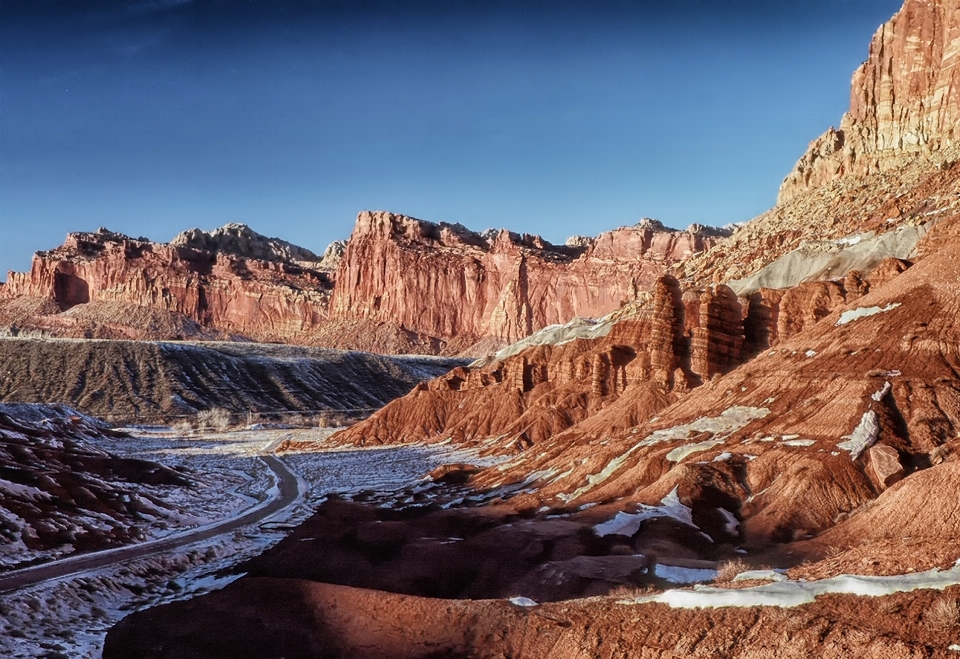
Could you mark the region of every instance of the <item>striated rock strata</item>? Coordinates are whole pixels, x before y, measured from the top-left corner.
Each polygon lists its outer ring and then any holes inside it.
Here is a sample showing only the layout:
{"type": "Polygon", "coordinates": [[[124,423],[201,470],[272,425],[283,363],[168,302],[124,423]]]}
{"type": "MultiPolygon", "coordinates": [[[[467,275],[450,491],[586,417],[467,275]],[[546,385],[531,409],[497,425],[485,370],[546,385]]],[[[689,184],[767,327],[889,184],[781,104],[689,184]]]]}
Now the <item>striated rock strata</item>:
{"type": "Polygon", "coordinates": [[[185,245],[153,243],[100,229],[97,233],[71,233],[62,247],[35,255],[30,273],[10,273],[0,295],[8,300],[36,298],[51,301],[67,314],[41,315],[32,325],[56,334],[121,338],[185,338],[163,334],[172,328],[183,327],[195,338],[210,338],[202,330],[212,330],[214,335],[277,340],[288,339],[323,323],[333,281],[328,272],[306,268],[286,260],[266,260],[242,255],[249,252],[268,257],[268,239],[252,244],[249,230],[242,236],[246,242],[232,242],[225,237],[210,236],[211,241],[222,239],[235,250],[215,251],[186,246],[201,241],[195,236],[179,240],[185,245]],[[141,322],[131,321],[138,309],[161,311],[156,324],[147,316],[141,322]]]}
{"type": "Polygon", "coordinates": [[[550,325],[565,322],[576,316],[601,317],[651,287],[667,266],[714,245],[725,232],[696,226],[686,231],[672,231],[650,220],[602,234],[595,239],[580,238],[562,246],[553,245],[536,236],[514,234],[505,230],[476,234],[459,225],[436,224],[385,212],[361,213],[336,276],[338,282],[331,303],[331,318],[395,323],[410,331],[448,341],[455,337],[492,338],[509,343],[550,325]]]}
{"type": "Polygon", "coordinates": [[[878,30],[871,41],[868,58],[853,74],[850,107],[841,120],[839,129],[831,129],[814,141],[781,186],[778,203],[786,202],[804,191],[819,187],[844,175],[861,175],[898,168],[905,163],[956,145],[960,120],[960,20],[960,1],[907,0],[899,12],[878,30]]]}
{"type": "Polygon", "coordinates": [[[529,346],[516,352],[509,349],[490,359],[467,368],[457,368],[435,380],[420,385],[407,397],[392,402],[370,419],[335,436],[338,442],[358,444],[453,440],[472,443],[498,438],[499,446],[523,448],[545,440],[596,415],[598,420],[583,427],[627,428],[653,415],[687,391],[733,370],[757,355],[808,329],[840,307],[863,296],[874,282],[887,283],[894,263],[904,269],[908,265],[898,261],[879,267],[867,277],[855,273],[844,281],[808,282],[787,290],[764,289],[742,298],[724,284],[682,292],[678,280],[664,275],[622,319],[589,326],[577,336],[578,322],[572,323],[573,334],[551,331],[546,334],[555,340],[538,342],[538,334],[521,343],[529,346]]]}
{"type": "Polygon", "coordinates": [[[669,265],[715,244],[725,232],[696,226],[685,232],[669,230],[652,220],[589,238],[580,238],[571,246],[554,246],[535,236],[521,236],[505,231],[476,234],[458,225],[436,224],[384,212],[360,213],[351,241],[333,243],[322,257],[284,241],[259,235],[244,225],[230,224],[209,233],[195,229],[181,234],[165,245],[106,231],[69,234],[63,247],[36,254],[29,273],[9,273],[6,285],[0,285],[0,322],[13,334],[132,339],[252,339],[391,353],[480,354],[577,315],[599,317],[646,290],[669,265]]]}

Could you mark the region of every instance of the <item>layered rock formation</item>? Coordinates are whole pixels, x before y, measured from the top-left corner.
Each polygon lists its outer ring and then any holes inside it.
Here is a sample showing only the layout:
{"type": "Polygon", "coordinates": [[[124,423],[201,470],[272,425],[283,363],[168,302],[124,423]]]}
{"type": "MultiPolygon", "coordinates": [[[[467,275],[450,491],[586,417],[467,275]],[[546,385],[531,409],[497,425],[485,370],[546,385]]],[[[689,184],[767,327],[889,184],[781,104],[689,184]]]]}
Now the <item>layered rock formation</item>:
{"type": "Polygon", "coordinates": [[[505,230],[480,235],[458,225],[434,224],[399,215],[379,212],[360,214],[337,275],[337,284],[331,304],[331,317],[390,323],[443,341],[490,338],[510,343],[552,324],[563,323],[576,316],[600,317],[651,287],[667,266],[715,244],[724,232],[696,226],[684,232],[670,230],[653,221],[611,231],[593,239],[578,239],[571,245],[555,246],[535,236],[513,234],[505,230]]]}
{"type": "Polygon", "coordinates": [[[573,322],[571,331],[550,330],[551,340],[538,340],[537,334],[521,344],[530,346],[518,351],[506,350],[494,358],[467,368],[458,368],[437,379],[418,386],[409,396],[394,401],[367,421],[337,435],[335,441],[362,445],[411,441],[441,441],[476,442],[498,436],[502,446],[525,447],[551,437],[617,403],[601,416],[608,429],[629,427],[655,414],[679,395],[734,369],[752,358],[811,327],[838,308],[890,280],[890,270],[904,269],[910,264],[891,260],[865,276],[854,273],[842,282],[809,282],[787,290],[763,289],[747,297],[738,297],[730,287],[719,285],[682,292],[678,280],[664,275],[620,321],[608,320],[578,333],[579,322],[573,322]]]}
{"type": "MultiPolygon", "coordinates": [[[[177,235],[170,244],[176,247],[183,247],[265,261],[274,261],[297,262],[319,270],[331,270],[337,266],[328,262],[321,266],[322,259],[306,249],[276,238],[268,238],[255,232],[246,225],[234,223],[230,223],[210,232],[197,229],[188,230],[177,235]]],[[[338,250],[336,245],[330,245],[329,256],[335,258],[338,250]]],[[[329,255],[325,253],[324,260],[329,255]]]]}
{"type": "Polygon", "coordinates": [[[960,58],[960,3],[953,1],[908,0],[893,18],[878,29],[870,45],[868,58],[852,75],[850,110],[843,116],[838,131],[832,128],[813,142],[781,186],[778,204],[786,202],[802,192],[819,187],[845,175],[857,176],[901,167],[905,163],[956,146],[960,119],[960,72],[956,69],[960,58]]]}
{"type": "Polygon", "coordinates": [[[12,328],[9,332],[97,338],[165,339],[252,339],[391,353],[479,354],[576,315],[603,316],[648,288],[667,266],[715,244],[725,232],[697,226],[685,232],[670,230],[651,220],[579,241],[576,246],[553,246],[536,236],[521,236],[505,231],[476,234],[458,225],[438,225],[389,213],[361,213],[350,243],[334,242],[321,257],[281,240],[262,236],[243,225],[231,224],[209,233],[194,229],[180,234],[169,244],[159,244],[106,231],[69,234],[63,247],[36,254],[30,273],[10,273],[6,285],[0,285],[0,323],[12,328]]]}
{"type": "Polygon", "coordinates": [[[333,277],[326,271],[302,267],[286,257],[307,257],[310,253],[273,239],[267,239],[240,225],[230,225],[212,234],[188,231],[171,244],[159,244],[103,230],[93,233],[70,233],[62,247],[35,255],[30,273],[10,273],[0,295],[8,300],[47,299],[67,313],[46,313],[27,319],[26,326],[56,334],[110,338],[208,338],[237,336],[265,340],[287,340],[320,325],[325,319],[333,277]],[[181,328],[186,334],[168,334],[181,328]]]}

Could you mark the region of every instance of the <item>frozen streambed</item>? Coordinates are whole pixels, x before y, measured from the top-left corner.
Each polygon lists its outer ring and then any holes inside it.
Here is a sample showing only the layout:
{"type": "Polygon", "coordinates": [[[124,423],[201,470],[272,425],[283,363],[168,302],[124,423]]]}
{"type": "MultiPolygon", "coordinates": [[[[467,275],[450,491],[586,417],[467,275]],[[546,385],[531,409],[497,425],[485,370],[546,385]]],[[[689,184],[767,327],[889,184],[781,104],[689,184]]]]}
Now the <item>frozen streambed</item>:
{"type": "MultiPolygon", "coordinates": [[[[49,581],[0,597],[0,656],[13,658],[40,657],[98,658],[106,631],[121,618],[133,611],[189,597],[222,587],[239,576],[220,573],[279,542],[287,529],[309,517],[316,503],[330,495],[376,497],[386,505],[403,500],[398,494],[407,488],[428,489],[423,476],[440,464],[465,461],[480,462],[471,452],[416,445],[400,447],[326,451],[285,455],[282,459],[303,482],[304,498],[264,522],[160,555],[123,562],[78,575],[49,581]]],[[[204,518],[237,515],[239,501],[246,502],[241,511],[275,492],[274,476],[257,455],[287,439],[321,441],[333,431],[327,429],[251,431],[182,436],[163,430],[138,429],[133,439],[109,439],[98,442],[100,447],[120,455],[157,461],[172,466],[186,466],[202,477],[201,482],[230,481],[230,487],[213,487],[204,518]]],[[[196,497],[179,497],[184,506],[196,506],[196,497]]]]}

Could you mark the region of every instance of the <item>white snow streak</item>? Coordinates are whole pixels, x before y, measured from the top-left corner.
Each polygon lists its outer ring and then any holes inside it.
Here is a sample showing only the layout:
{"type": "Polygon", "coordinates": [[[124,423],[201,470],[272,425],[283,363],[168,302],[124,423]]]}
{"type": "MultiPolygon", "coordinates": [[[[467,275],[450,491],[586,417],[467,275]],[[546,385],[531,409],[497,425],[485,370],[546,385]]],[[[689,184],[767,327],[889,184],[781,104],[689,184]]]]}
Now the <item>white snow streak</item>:
{"type": "Polygon", "coordinates": [[[890,311],[900,306],[902,303],[890,303],[883,307],[876,306],[872,307],[863,307],[843,312],[835,324],[835,326],[839,326],[847,324],[855,320],[866,317],[890,311]]]}
{"type": "Polygon", "coordinates": [[[877,414],[872,410],[868,410],[862,417],[860,422],[851,434],[843,437],[846,441],[837,444],[838,448],[849,451],[851,460],[856,460],[860,455],[876,441],[880,429],[877,414]]]}
{"type": "Polygon", "coordinates": [[[929,571],[893,576],[844,575],[816,581],[789,581],[775,582],[745,589],[728,589],[713,587],[695,587],[691,590],[670,590],[654,595],[619,601],[623,604],[639,604],[651,602],[665,603],[673,608],[705,608],[771,606],[788,608],[814,602],[818,596],[829,594],[846,594],[875,597],[885,596],[900,592],[909,592],[920,589],[934,589],[939,590],[960,584],[960,567],[956,566],[947,570],[934,569],[929,571]]]}
{"type": "Polygon", "coordinates": [[[681,503],[678,496],[677,486],[669,494],[662,499],[660,506],[648,506],[640,503],[640,511],[636,513],[618,512],[614,518],[598,525],[594,529],[595,534],[601,537],[613,534],[628,536],[634,535],[639,529],[642,522],[648,519],[660,517],[670,517],[686,525],[697,528],[692,519],[692,512],[690,508],[681,503]]]}

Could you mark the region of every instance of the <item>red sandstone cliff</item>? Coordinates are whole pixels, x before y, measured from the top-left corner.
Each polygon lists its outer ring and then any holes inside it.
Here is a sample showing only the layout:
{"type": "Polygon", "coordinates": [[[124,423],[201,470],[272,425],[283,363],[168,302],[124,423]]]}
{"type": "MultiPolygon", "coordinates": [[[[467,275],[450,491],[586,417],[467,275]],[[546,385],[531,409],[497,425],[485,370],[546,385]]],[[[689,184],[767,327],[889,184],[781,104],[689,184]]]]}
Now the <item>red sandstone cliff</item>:
{"type": "Polygon", "coordinates": [[[960,1],[907,0],[899,12],[876,32],[870,45],[868,59],[853,73],[850,109],[842,118],[839,130],[831,129],[814,141],[781,186],[778,203],[786,202],[801,192],[819,187],[843,175],[860,175],[897,168],[912,159],[927,158],[956,145],[960,120],[960,11],[960,1]]]}
{"type": "Polygon", "coordinates": [[[682,292],[679,282],[669,275],[659,278],[648,295],[622,319],[556,336],[540,344],[532,336],[528,348],[466,368],[459,368],[417,388],[406,397],[393,402],[366,421],[338,434],[335,441],[362,445],[416,441],[444,441],[451,437],[459,443],[476,443],[498,436],[500,447],[523,448],[548,439],[606,410],[597,426],[607,431],[634,426],[697,386],[734,370],[760,353],[808,329],[840,307],[883,284],[910,264],[889,260],[865,278],[856,273],[843,282],[809,282],[787,290],[762,289],[749,297],[740,298],[725,284],[682,292]]]}
{"type": "Polygon", "coordinates": [[[724,232],[697,226],[686,232],[668,230],[652,221],[602,234],[597,239],[579,238],[573,246],[553,246],[536,236],[518,236],[506,231],[481,236],[458,225],[439,225],[387,213],[361,213],[349,245],[336,244],[322,257],[278,239],[268,239],[241,225],[228,225],[211,233],[189,230],[167,245],[105,231],[69,234],[63,247],[36,255],[29,273],[10,273],[6,285],[0,287],[0,323],[59,335],[113,338],[242,338],[384,352],[458,353],[481,341],[473,350],[480,353],[578,315],[604,316],[649,287],[670,264],[713,245],[724,232]]]}
{"type": "Polygon", "coordinates": [[[696,226],[685,232],[669,230],[651,221],[601,234],[598,238],[571,241],[572,245],[554,246],[537,236],[518,236],[505,230],[482,235],[468,231],[460,225],[436,224],[383,212],[361,213],[337,273],[337,284],[331,303],[331,318],[394,323],[408,330],[447,341],[468,336],[474,340],[490,337],[505,342],[515,341],[549,325],[566,322],[575,316],[599,317],[617,309],[623,302],[633,299],[639,291],[649,290],[667,266],[715,244],[723,232],[696,226]]]}
{"type": "Polygon", "coordinates": [[[241,252],[152,243],[144,239],[135,239],[101,229],[95,233],[70,233],[62,247],[35,255],[30,273],[10,273],[0,295],[8,300],[49,299],[66,314],[46,313],[26,321],[43,329],[83,335],[134,333],[133,338],[173,338],[164,335],[173,328],[188,326],[203,339],[202,327],[224,336],[236,335],[264,340],[285,340],[324,322],[332,282],[328,272],[306,268],[290,261],[250,258],[241,252]]]}

